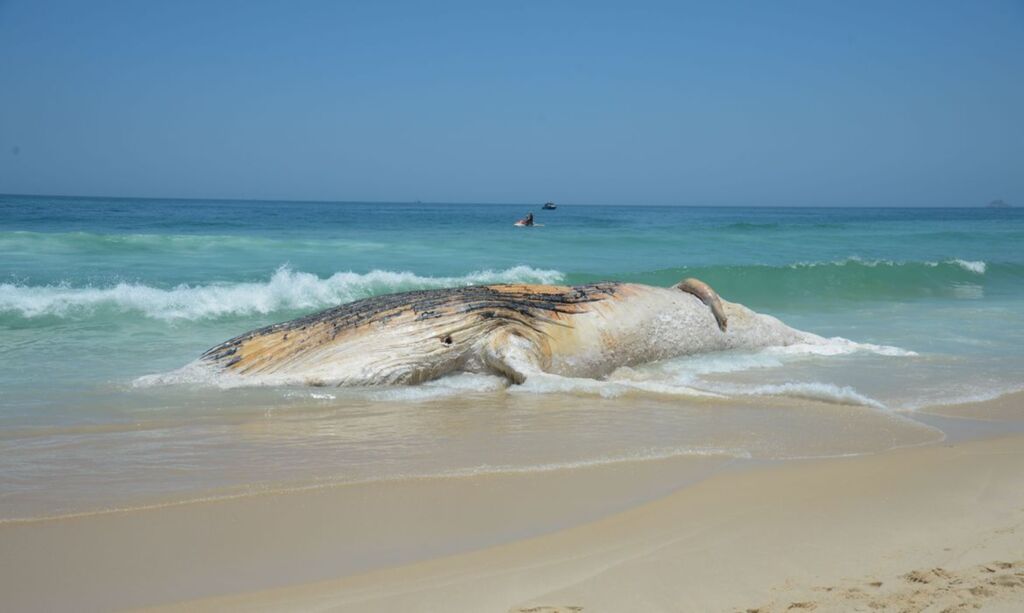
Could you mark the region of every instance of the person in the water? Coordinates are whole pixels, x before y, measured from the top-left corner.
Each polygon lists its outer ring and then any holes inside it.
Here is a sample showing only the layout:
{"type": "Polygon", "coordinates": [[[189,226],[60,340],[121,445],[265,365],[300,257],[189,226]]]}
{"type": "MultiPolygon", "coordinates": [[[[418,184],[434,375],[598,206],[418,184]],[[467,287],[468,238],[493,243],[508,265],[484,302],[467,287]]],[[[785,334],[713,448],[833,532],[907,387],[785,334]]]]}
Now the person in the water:
{"type": "Polygon", "coordinates": [[[520,220],[517,224],[525,226],[534,226],[534,217],[531,211],[526,217],[520,220]]]}

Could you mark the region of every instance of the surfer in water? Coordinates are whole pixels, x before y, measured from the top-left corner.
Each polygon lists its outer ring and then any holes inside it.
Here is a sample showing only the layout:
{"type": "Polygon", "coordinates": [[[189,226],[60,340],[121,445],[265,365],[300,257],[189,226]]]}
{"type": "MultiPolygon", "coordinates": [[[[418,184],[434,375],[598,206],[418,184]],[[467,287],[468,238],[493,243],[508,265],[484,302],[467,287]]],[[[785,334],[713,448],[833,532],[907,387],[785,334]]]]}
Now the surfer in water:
{"type": "Polygon", "coordinates": [[[534,226],[534,217],[531,211],[526,217],[518,221],[515,225],[522,226],[534,226]]]}

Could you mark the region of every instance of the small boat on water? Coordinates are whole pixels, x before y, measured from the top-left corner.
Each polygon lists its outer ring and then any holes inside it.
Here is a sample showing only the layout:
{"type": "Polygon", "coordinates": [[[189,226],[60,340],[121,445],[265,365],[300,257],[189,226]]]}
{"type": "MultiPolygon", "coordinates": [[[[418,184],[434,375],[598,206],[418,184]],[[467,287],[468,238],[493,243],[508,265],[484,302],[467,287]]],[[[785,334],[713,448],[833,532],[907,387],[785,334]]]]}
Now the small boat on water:
{"type": "Polygon", "coordinates": [[[554,203],[549,201],[550,202],[547,202],[543,205],[542,209],[547,210],[554,210],[558,207],[554,203]]]}

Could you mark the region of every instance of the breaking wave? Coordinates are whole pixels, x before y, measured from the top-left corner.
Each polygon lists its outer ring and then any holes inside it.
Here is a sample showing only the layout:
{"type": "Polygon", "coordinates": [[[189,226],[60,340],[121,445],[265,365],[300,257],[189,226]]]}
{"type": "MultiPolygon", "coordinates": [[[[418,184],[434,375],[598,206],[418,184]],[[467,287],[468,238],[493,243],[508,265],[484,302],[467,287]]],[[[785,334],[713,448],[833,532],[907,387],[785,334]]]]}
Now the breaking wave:
{"type": "Polygon", "coordinates": [[[108,287],[73,287],[65,285],[30,286],[15,284],[0,284],[0,313],[12,313],[28,318],[49,316],[62,317],[84,317],[99,311],[140,314],[149,318],[164,320],[196,320],[230,316],[261,315],[279,311],[304,310],[323,308],[379,294],[411,290],[495,283],[558,283],[565,277],[560,271],[535,269],[528,266],[517,266],[501,271],[480,271],[457,277],[420,276],[413,273],[375,270],[367,273],[339,272],[325,279],[316,275],[281,267],[266,281],[196,285],[183,284],[167,289],[134,283],[121,283],[108,287]]]}
{"type": "Polygon", "coordinates": [[[281,266],[267,280],[181,285],[166,287],[137,282],[123,282],[102,286],[73,283],[34,285],[16,281],[0,284],[0,316],[82,318],[100,314],[133,314],[157,320],[194,320],[308,311],[380,294],[411,290],[493,283],[584,283],[612,279],[666,286],[692,275],[709,283],[724,297],[757,308],[817,308],[837,301],[900,300],[934,297],[979,299],[993,286],[1024,282],[1024,265],[955,259],[941,262],[897,262],[851,258],[834,262],[728,266],[686,267],[634,273],[603,275],[564,272],[521,265],[501,270],[482,270],[459,276],[423,276],[410,272],[379,270],[364,273],[338,272],[327,278],[281,266]]]}

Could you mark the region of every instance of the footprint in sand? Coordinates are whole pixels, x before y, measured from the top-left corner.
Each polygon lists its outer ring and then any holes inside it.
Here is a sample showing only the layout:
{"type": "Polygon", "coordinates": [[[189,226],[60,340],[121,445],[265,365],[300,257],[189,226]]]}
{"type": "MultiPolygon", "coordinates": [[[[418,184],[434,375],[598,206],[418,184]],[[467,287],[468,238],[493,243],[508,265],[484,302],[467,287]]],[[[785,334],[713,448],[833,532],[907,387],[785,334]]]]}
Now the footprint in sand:
{"type": "Polygon", "coordinates": [[[583,611],[583,607],[579,606],[539,606],[535,607],[517,608],[511,610],[510,613],[577,613],[583,611]]]}

